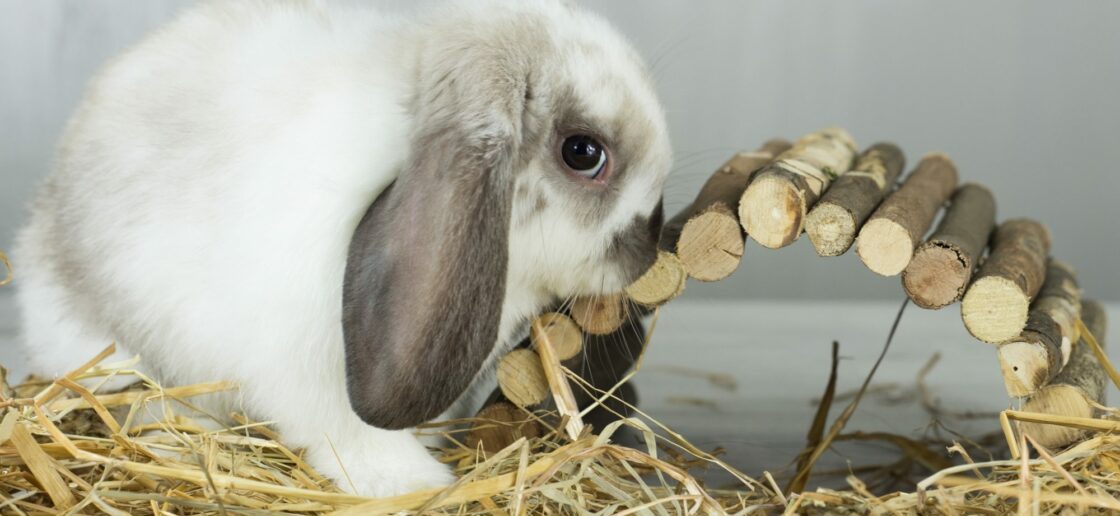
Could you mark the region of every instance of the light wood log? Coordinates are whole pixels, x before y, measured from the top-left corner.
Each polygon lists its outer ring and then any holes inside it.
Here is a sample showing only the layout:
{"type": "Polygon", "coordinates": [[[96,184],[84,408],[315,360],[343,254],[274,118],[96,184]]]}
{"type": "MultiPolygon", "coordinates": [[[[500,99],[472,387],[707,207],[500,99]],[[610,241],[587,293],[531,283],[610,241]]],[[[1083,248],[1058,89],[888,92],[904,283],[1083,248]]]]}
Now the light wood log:
{"type": "MultiPolygon", "coordinates": [[[[498,385],[503,395],[516,406],[528,409],[541,405],[547,400],[550,389],[547,372],[543,366],[541,355],[531,349],[517,347],[499,361],[497,375],[498,385]]],[[[572,319],[563,314],[551,312],[539,316],[530,327],[530,340],[540,351],[539,344],[544,340],[542,336],[547,337],[551,351],[557,360],[567,367],[579,367],[583,359],[582,355],[584,336],[572,319]]],[[[620,324],[613,331],[617,330],[620,324]]]]}
{"type": "Polygon", "coordinates": [[[998,354],[1008,396],[1019,397],[1030,395],[1054,378],[1069,359],[1072,345],[1079,337],[1076,328],[1076,321],[1080,316],[1080,292],[1072,268],[1057,260],[1050,260],[1045,281],[1030,310],[1025,328],[1017,338],[999,346],[998,354]]]}
{"type": "MultiPolygon", "coordinates": [[[[562,365],[594,386],[597,390],[590,393],[580,388],[573,389],[576,402],[581,409],[587,408],[596,400],[600,392],[613,388],[625,376],[641,353],[645,342],[646,334],[638,314],[631,312],[621,327],[606,335],[581,335],[581,351],[562,361],[562,365]]],[[[525,410],[517,415],[517,421],[523,420],[527,412],[554,411],[555,406],[550,396],[538,394],[549,390],[548,383],[543,371],[536,372],[541,362],[540,357],[528,348],[532,340],[528,339],[513,351],[518,355],[508,363],[504,358],[499,364],[498,387],[484,403],[484,407],[499,403],[507,403],[525,410]],[[521,405],[506,393],[512,393],[519,402],[541,398],[538,402],[521,405]],[[525,375],[521,370],[501,372],[507,369],[524,368],[530,373],[525,375]],[[529,395],[519,394],[525,392],[533,393],[529,395]]],[[[599,429],[618,418],[618,414],[629,416],[630,410],[626,404],[635,405],[638,399],[632,386],[623,385],[614,393],[618,400],[612,399],[586,416],[585,422],[599,429]]],[[[564,321],[562,314],[544,314],[539,318],[540,328],[547,332],[555,348],[562,348],[561,342],[570,338],[569,331],[574,323],[564,321]]],[[[536,331],[530,331],[537,338],[536,331]]],[[[479,417],[485,416],[481,411],[479,417]]]]}
{"type": "Polygon", "coordinates": [[[633,301],[648,307],[660,306],[683,292],[687,275],[683,264],[677,256],[673,253],[662,250],[658,252],[658,256],[655,264],[637,280],[626,287],[625,292],[633,301]]]}
{"type": "MultiPolygon", "coordinates": [[[[1023,410],[1027,412],[1043,413],[1071,417],[1089,418],[1100,415],[1092,403],[1105,404],[1106,373],[1087,343],[1081,340],[1073,348],[1069,362],[1050,384],[1039,389],[1024,405],[1023,410]]],[[[1084,430],[1064,426],[1022,423],[1021,430],[1043,446],[1050,448],[1058,448],[1072,444],[1085,434],[1084,430]]],[[[1105,346],[1107,323],[1105,312],[1099,303],[1086,300],[1082,306],[1082,320],[1101,346],[1105,346]]]]}
{"type": "Polygon", "coordinates": [[[549,389],[547,379],[540,358],[534,350],[523,348],[519,348],[511,351],[499,361],[497,368],[497,381],[503,395],[517,406],[522,407],[530,407],[541,403],[546,400],[549,394],[549,389]]]}
{"type": "Polygon", "coordinates": [[[587,333],[599,335],[611,333],[621,326],[627,314],[628,303],[625,294],[613,294],[581,297],[574,300],[570,312],[573,320],[587,333]]]}
{"type": "Polygon", "coordinates": [[[688,211],[688,216],[676,245],[676,252],[690,277],[703,281],[717,281],[730,275],[739,265],[743,252],[745,239],[737,214],[738,204],[751,179],[754,172],[791,147],[790,142],[774,138],[755,151],[738,153],[716,171],[703,186],[688,211]]]}
{"type": "Polygon", "coordinates": [[[690,204],[681,210],[663,225],[658,243],[658,252],[654,264],[637,279],[623,290],[626,295],[643,307],[652,308],[660,305],[679,295],[684,290],[687,273],[675,251],[684,226],[692,212],[692,207],[690,204]]]}
{"type": "Polygon", "coordinates": [[[852,170],[840,176],[825,192],[819,201],[806,216],[805,231],[819,256],[839,256],[845,253],[853,243],[859,230],[872,212],[893,187],[904,167],[906,157],[895,144],[883,142],[873,145],[861,154],[852,170]]]}
{"type": "Polygon", "coordinates": [[[770,248],[781,248],[795,241],[801,234],[807,212],[816,202],[834,178],[845,172],[852,166],[856,152],[856,143],[844,129],[830,128],[806,135],[794,143],[793,147],[780,155],[773,163],[758,171],[742,196],[738,212],[741,224],[749,236],[763,246],[770,248]]]}
{"type": "Polygon", "coordinates": [[[975,337],[986,342],[997,344],[1009,341],[1019,335],[1027,321],[1030,304],[1039,291],[1045,278],[1046,260],[1050,247],[1050,238],[1047,229],[1037,222],[1027,219],[1011,219],[999,225],[992,237],[990,253],[967,290],[961,304],[962,318],[968,331],[975,337]]]}
{"type": "Polygon", "coordinates": [[[567,361],[577,356],[582,352],[584,336],[576,322],[571,318],[563,314],[555,312],[550,312],[539,316],[540,325],[531,325],[530,332],[531,341],[536,342],[541,338],[539,333],[544,331],[552,344],[558,358],[562,361],[567,361]]]}
{"type": "Polygon", "coordinates": [[[956,168],[948,157],[942,154],[932,154],[924,157],[898,190],[883,201],[858,233],[857,253],[865,265],[875,273],[885,276],[893,276],[902,272],[909,263],[917,246],[931,225],[940,207],[947,201],[957,185],[958,177],[956,168]]]}
{"type": "Polygon", "coordinates": [[[932,236],[918,247],[902,275],[902,283],[907,294],[918,306],[929,309],[938,309],[961,299],[995,226],[995,201],[989,189],[976,184],[964,184],[954,193],[944,217],[932,236]]]}

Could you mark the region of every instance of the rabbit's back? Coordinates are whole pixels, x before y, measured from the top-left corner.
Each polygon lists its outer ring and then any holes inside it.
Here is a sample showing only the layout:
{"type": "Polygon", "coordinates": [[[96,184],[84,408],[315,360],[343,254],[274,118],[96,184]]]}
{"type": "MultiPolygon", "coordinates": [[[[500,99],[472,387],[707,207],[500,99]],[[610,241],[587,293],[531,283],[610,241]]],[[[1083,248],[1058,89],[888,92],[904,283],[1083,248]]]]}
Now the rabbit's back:
{"type": "Polygon", "coordinates": [[[366,10],[337,11],[307,2],[246,2],[203,3],[110,63],[90,84],[83,102],[68,125],[51,174],[32,207],[31,223],[21,234],[16,257],[27,275],[21,298],[30,354],[51,353],[60,345],[48,327],[63,318],[98,338],[117,340],[168,381],[191,381],[223,375],[241,380],[254,378],[250,358],[265,353],[287,353],[303,357],[304,351],[288,348],[314,342],[320,353],[304,360],[338,363],[340,292],[349,236],[369,204],[395,177],[410,132],[404,108],[408,81],[395,46],[394,23],[366,10]]]}

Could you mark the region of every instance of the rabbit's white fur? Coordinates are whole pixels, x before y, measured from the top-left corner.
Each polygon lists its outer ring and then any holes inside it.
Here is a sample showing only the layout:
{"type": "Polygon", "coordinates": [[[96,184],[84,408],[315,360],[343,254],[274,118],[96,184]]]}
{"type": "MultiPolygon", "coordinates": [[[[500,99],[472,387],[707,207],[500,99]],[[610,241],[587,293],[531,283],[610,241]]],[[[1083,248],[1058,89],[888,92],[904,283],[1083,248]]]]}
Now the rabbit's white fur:
{"type": "MultiPolygon", "coordinates": [[[[423,22],[395,19],[365,8],[298,2],[240,1],[197,5],[99,72],[64,135],[53,172],[33,205],[31,223],[20,235],[16,254],[27,351],[37,373],[61,375],[116,340],[122,358],[138,352],[144,370],[173,385],[230,378],[241,383],[241,400],[221,400],[219,412],[242,407],[258,417],[273,420],[288,443],[307,448],[309,462],[344,487],[368,495],[389,495],[449,482],[452,477],[408,431],[389,431],[368,426],[354,414],[347,397],[340,316],[344,270],[351,232],[372,201],[392,180],[407,156],[412,122],[404,106],[413,93],[416,49],[443,18],[482,16],[496,5],[462,4],[431,13],[423,22]]],[[[524,320],[560,294],[620,289],[620,279],[591,270],[584,248],[607,245],[608,236],[657,203],[665,171],[659,171],[648,181],[630,181],[619,195],[619,205],[591,236],[553,203],[536,222],[540,227],[511,232],[511,249],[539,248],[546,233],[551,262],[569,265],[543,272],[537,263],[511,260],[498,342],[490,358],[501,354],[523,329],[524,320]]],[[[599,19],[546,0],[516,3],[516,7],[548,21],[556,37],[603,42],[605,51],[566,71],[605,119],[627,95],[649,113],[661,113],[644,77],[634,75],[621,90],[597,83],[587,70],[633,59],[630,49],[599,19]]],[[[664,128],[656,125],[650,166],[668,168],[664,128]]],[[[461,414],[472,398],[465,395],[453,410],[461,414]]],[[[483,373],[472,391],[490,379],[483,373]]]]}

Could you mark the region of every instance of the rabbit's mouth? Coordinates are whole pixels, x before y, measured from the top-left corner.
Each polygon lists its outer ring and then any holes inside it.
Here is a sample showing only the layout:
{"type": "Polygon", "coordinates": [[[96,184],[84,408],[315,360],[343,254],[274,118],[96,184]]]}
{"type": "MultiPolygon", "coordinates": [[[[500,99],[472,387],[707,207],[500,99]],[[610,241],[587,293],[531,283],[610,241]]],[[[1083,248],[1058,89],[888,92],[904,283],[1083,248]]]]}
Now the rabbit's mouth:
{"type": "Polygon", "coordinates": [[[643,274],[656,261],[657,253],[657,246],[663,223],[663,201],[659,200],[658,204],[648,216],[638,215],[622,230],[615,234],[606,256],[609,263],[615,264],[617,271],[624,285],[631,283],[643,274]]]}

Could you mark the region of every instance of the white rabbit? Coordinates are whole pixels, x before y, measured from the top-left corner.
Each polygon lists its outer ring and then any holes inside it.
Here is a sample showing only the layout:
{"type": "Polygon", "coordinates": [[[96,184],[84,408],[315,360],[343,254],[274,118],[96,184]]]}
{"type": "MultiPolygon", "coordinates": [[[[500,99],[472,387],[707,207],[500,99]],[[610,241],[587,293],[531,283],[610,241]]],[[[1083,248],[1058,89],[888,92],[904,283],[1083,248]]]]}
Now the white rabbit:
{"type": "Polygon", "coordinates": [[[467,410],[497,357],[517,342],[532,314],[569,296],[617,291],[652,264],[661,218],[660,198],[671,155],[662,111],[637,53],[601,18],[557,0],[464,2],[440,7],[410,20],[389,17],[365,7],[264,0],[203,2],[114,60],[94,78],[64,134],[53,171],[35,200],[15,253],[27,350],[38,373],[61,375],[115,340],[122,358],[138,353],[143,369],[169,385],[226,379],[240,382],[241,406],[275,425],[288,444],[307,448],[309,462],[348,490],[377,497],[450,482],[452,476],[407,429],[427,420],[467,410]]]}

